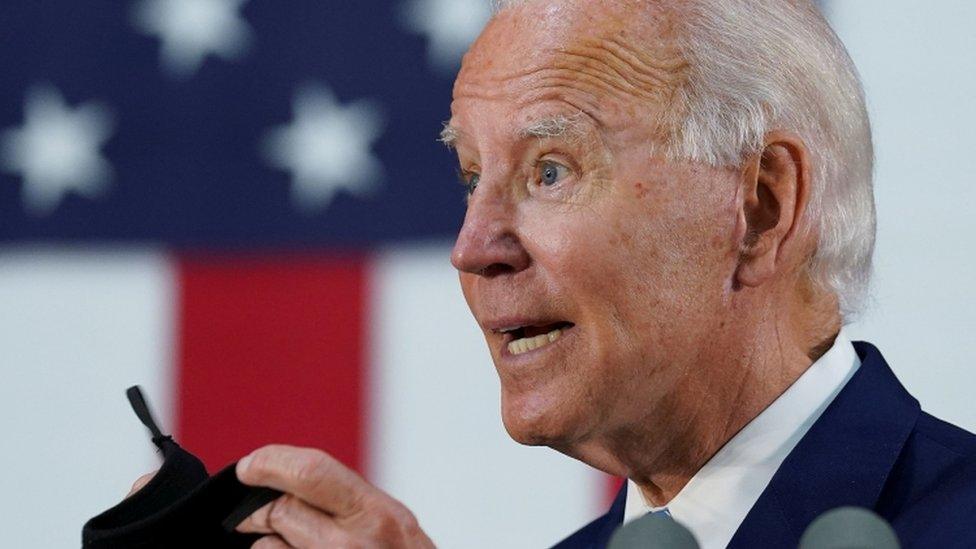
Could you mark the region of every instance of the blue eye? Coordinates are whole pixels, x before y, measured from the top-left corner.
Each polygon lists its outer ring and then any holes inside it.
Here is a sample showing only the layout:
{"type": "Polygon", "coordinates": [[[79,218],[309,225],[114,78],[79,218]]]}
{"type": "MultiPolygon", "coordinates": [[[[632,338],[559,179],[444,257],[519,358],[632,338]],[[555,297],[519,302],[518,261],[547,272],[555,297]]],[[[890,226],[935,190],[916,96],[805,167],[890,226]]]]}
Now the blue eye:
{"type": "Polygon", "coordinates": [[[480,180],[480,174],[472,173],[467,178],[466,185],[468,190],[468,194],[472,194],[477,187],[480,180]]]}
{"type": "Polygon", "coordinates": [[[549,161],[545,161],[539,164],[539,181],[544,186],[552,186],[559,182],[568,173],[568,168],[557,163],[549,161]]]}
{"type": "Polygon", "coordinates": [[[468,196],[475,191],[480,180],[480,174],[463,170],[459,170],[458,175],[459,181],[466,188],[468,196]]]}

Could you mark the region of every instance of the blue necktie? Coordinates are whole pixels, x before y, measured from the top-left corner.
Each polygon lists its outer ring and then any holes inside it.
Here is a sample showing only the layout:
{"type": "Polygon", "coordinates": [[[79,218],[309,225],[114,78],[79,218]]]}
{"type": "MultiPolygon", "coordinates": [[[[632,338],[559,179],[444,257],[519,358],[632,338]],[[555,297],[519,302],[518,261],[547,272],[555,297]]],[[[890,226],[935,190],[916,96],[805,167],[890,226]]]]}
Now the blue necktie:
{"type": "Polygon", "coordinates": [[[669,510],[666,507],[660,510],[648,512],[645,516],[662,516],[670,519],[674,519],[673,518],[669,510]]]}

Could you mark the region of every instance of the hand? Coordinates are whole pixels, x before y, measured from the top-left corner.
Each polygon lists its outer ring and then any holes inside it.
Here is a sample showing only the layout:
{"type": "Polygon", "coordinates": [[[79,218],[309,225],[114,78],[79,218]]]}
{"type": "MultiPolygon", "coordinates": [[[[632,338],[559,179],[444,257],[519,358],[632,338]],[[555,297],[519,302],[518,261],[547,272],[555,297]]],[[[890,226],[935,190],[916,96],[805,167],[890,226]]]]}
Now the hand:
{"type": "Polygon", "coordinates": [[[243,484],[273,488],[286,493],[248,517],[237,528],[240,532],[270,534],[256,542],[254,548],[314,548],[323,547],[364,548],[368,547],[399,548],[433,548],[433,543],[421,529],[415,517],[404,505],[370,484],[329,455],[319,450],[278,445],[260,448],[238,462],[235,473],[243,484]]]}

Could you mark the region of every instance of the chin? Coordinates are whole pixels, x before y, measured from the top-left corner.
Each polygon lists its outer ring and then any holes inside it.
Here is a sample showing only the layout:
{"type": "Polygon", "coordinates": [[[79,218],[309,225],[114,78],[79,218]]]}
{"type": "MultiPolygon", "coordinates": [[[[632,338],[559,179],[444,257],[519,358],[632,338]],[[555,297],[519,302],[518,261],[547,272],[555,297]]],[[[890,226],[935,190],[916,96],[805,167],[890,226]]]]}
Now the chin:
{"type": "Polygon", "coordinates": [[[580,422],[576,420],[580,412],[568,403],[555,401],[549,396],[533,394],[510,394],[503,389],[502,394],[502,418],[504,426],[510,437],[518,443],[531,446],[564,446],[567,442],[576,438],[574,434],[580,431],[580,422]]]}

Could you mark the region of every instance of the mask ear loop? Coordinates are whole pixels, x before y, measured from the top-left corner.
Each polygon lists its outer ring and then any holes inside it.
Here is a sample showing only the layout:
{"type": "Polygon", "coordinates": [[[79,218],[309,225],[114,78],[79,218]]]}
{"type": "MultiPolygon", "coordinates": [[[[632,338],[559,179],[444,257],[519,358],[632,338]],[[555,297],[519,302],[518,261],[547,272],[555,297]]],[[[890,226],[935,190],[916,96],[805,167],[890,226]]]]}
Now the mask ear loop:
{"type": "MultiPolygon", "coordinates": [[[[228,532],[232,531],[245,519],[260,508],[281,496],[282,492],[267,487],[249,487],[247,494],[225,519],[222,523],[223,528],[228,532]]],[[[152,440],[160,449],[164,449],[164,445],[176,446],[171,436],[163,434],[152,414],[140,386],[136,385],[127,389],[126,395],[134,412],[142,423],[148,428],[152,435],[152,440]]]]}
{"type": "Polygon", "coordinates": [[[136,385],[131,387],[126,390],[126,395],[133,410],[141,422],[148,428],[152,435],[152,442],[162,450],[165,441],[172,441],[172,437],[168,435],[164,435],[153,417],[140,386],[136,385]]]}

